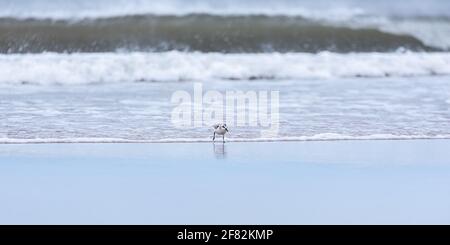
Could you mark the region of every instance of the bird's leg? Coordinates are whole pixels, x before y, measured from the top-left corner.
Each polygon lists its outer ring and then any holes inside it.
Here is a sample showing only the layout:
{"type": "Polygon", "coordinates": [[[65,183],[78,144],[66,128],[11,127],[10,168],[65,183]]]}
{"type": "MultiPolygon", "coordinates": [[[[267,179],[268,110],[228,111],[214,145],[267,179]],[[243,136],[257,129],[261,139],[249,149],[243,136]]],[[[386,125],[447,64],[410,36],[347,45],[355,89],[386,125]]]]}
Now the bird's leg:
{"type": "Polygon", "coordinates": [[[222,135],[223,139],[223,143],[225,143],[224,136],[225,135],[222,135]]]}
{"type": "Polygon", "coordinates": [[[215,140],[215,133],[214,131],[213,140],[214,142],[215,140]]]}

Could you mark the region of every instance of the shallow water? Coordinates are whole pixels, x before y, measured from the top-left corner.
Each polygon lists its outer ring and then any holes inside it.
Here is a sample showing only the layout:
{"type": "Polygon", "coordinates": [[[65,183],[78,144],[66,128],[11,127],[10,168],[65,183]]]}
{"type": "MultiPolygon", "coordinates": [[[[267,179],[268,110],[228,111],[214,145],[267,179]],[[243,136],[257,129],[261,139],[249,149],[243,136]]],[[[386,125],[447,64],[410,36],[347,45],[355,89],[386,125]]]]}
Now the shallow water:
{"type": "Polygon", "coordinates": [[[195,128],[172,123],[171,113],[176,105],[170,102],[174,91],[185,90],[191,93],[195,82],[202,83],[204,91],[280,91],[279,128],[277,133],[261,134],[262,126],[236,126],[227,118],[230,129],[229,140],[242,141],[446,138],[450,137],[449,117],[450,95],[450,6],[447,0],[413,1],[299,0],[268,1],[208,0],[183,1],[101,0],[96,1],[40,0],[32,1],[0,0],[0,143],[65,142],[140,142],[209,141],[212,135],[211,124],[226,121],[219,118],[195,128]]]}
{"type": "MultiPolygon", "coordinates": [[[[439,77],[348,79],[293,80],[221,81],[209,81],[203,83],[203,91],[216,90],[222,93],[239,90],[246,91],[274,90],[279,91],[280,105],[280,126],[278,135],[262,139],[261,132],[265,127],[258,126],[254,127],[229,125],[231,133],[227,137],[231,140],[298,140],[363,139],[436,138],[445,138],[450,136],[450,90],[449,77],[439,77]]],[[[4,87],[0,93],[0,141],[4,143],[25,142],[88,142],[145,141],[169,142],[174,141],[209,141],[212,135],[211,126],[177,128],[171,119],[171,111],[179,104],[171,103],[171,97],[176,90],[184,90],[193,95],[194,82],[132,82],[126,83],[63,86],[15,85],[4,87]]]]}

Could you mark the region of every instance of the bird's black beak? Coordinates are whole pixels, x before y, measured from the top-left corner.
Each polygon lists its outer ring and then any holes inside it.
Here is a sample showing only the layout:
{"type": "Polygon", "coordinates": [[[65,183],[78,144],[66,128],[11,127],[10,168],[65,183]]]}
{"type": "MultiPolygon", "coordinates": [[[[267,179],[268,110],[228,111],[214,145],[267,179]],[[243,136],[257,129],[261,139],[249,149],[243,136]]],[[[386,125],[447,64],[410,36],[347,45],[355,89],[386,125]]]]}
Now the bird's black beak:
{"type": "Polygon", "coordinates": [[[225,129],[228,133],[228,129],[226,128],[225,129]]]}

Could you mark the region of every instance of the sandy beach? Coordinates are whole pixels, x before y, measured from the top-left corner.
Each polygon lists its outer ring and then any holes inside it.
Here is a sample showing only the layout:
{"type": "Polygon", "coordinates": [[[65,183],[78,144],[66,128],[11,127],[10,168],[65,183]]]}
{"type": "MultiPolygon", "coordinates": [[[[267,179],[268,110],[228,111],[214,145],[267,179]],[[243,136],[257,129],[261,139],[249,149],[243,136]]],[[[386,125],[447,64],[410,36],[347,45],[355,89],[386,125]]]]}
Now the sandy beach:
{"type": "Polygon", "coordinates": [[[0,224],[450,224],[450,151],[450,140],[363,140],[351,141],[266,142],[216,143],[106,144],[0,144],[0,224]]]}
{"type": "MultiPolygon", "coordinates": [[[[152,225],[157,238],[165,228],[169,239],[180,238],[164,225],[231,225],[235,239],[244,239],[238,225],[450,225],[450,0],[387,0],[367,1],[345,0],[79,0],[0,0],[0,225],[152,225]]],[[[306,231],[311,237],[338,238],[342,233],[354,241],[359,232],[344,232],[338,227],[336,234],[320,231],[318,236],[306,231]]],[[[273,227],[243,228],[250,236],[254,230],[274,231],[274,241],[290,237],[273,227]]],[[[395,234],[416,241],[425,239],[421,231],[408,231],[402,234],[393,228],[395,234]]],[[[378,239],[387,234],[370,230],[369,239],[378,239]]],[[[114,236],[105,236],[111,240],[126,239],[113,227],[114,236]]],[[[45,230],[39,227],[36,234],[22,237],[36,239],[45,230]]],[[[77,227],[70,239],[82,238],[82,234],[77,227]]],[[[6,233],[16,239],[10,229],[5,227],[6,233]]],[[[294,229],[283,227],[298,238],[294,229]]],[[[50,231],[50,238],[55,241],[56,232],[50,231]]],[[[438,233],[433,233],[432,238],[439,239],[438,233]]],[[[133,234],[130,240],[141,238],[133,234]]]]}

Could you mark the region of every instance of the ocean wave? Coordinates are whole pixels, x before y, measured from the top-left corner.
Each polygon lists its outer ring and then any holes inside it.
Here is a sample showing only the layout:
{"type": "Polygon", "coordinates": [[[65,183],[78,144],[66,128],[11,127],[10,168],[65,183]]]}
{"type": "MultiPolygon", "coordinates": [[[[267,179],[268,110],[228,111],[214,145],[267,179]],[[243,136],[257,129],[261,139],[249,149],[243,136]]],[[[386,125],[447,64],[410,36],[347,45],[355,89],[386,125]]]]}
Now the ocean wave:
{"type": "Polygon", "coordinates": [[[401,77],[424,76],[441,76],[450,75],[450,53],[419,53],[409,52],[387,53],[357,53],[343,54],[323,52],[317,54],[299,53],[282,54],[278,53],[249,54],[189,53],[173,51],[162,53],[94,53],[62,54],[58,53],[28,54],[0,55],[0,84],[34,84],[41,85],[58,84],[62,85],[102,83],[143,82],[185,81],[232,80],[278,79],[319,79],[365,77],[401,77]]]}
{"type": "MultiPolygon", "coordinates": [[[[23,29],[12,30],[10,34],[18,32],[17,36],[29,35],[20,44],[23,50],[31,52],[35,50],[57,51],[57,47],[46,48],[42,35],[47,34],[56,39],[63,39],[71,33],[60,29],[68,29],[75,32],[78,41],[85,40],[91,47],[96,43],[89,39],[89,27],[77,32],[78,28],[61,25],[57,25],[38,30],[34,33],[31,29],[35,27],[41,28],[46,21],[73,24],[77,22],[90,23],[92,30],[94,22],[100,24],[95,31],[100,27],[118,29],[112,42],[117,42],[121,29],[119,23],[133,30],[140,29],[133,26],[133,21],[141,26],[141,32],[148,35],[156,34],[161,35],[165,33],[151,33],[147,30],[153,26],[147,23],[147,29],[136,18],[140,16],[153,16],[146,19],[163,24],[165,18],[170,17],[179,24],[188,21],[192,22],[192,16],[214,16],[218,19],[225,19],[224,23],[229,25],[237,23],[232,21],[235,17],[244,16],[249,18],[263,16],[275,20],[280,17],[296,19],[302,19],[342,28],[370,29],[397,35],[406,35],[416,38],[427,46],[450,50],[450,1],[444,0],[387,0],[367,1],[345,0],[266,0],[262,2],[258,0],[193,0],[189,1],[179,0],[93,0],[36,0],[30,1],[0,0],[0,19],[23,21],[19,26],[23,29]],[[62,30],[61,35],[56,35],[55,30],[62,30]],[[24,29],[28,29],[28,33],[23,33],[24,29]],[[104,24],[109,21],[113,23],[104,24]],[[39,47],[29,47],[35,45],[39,47]]],[[[174,43],[168,42],[158,42],[158,46],[152,46],[153,49],[164,49],[167,45],[173,48],[174,43]]],[[[280,25],[284,26],[282,22],[271,21],[272,26],[266,26],[269,33],[274,31],[274,26],[280,25]]],[[[207,41],[206,37],[194,31],[205,31],[198,27],[192,31],[201,40],[207,41]]],[[[130,44],[140,44],[127,39],[122,48],[130,48],[130,44]]],[[[126,29],[121,38],[138,33],[126,29]]],[[[189,44],[182,47],[175,38],[176,48],[190,48],[189,44]]],[[[210,19],[198,18],[198,22],[209,24],[210,19]]],[[[264,27],[264,21],[260,25],[256,22],[255,29],[264,27]]],[[[20,52],[12,43],[10,50],[20,52]]],[[[99,32],[103,35],[108,36],[112,33],[99,32]]],[[[239,22],[237,26],[246,26],[245,23],[239,22]]],[[[99,40],[98,46],[106,45],[99,40]]],[[[70,52],[77,49],[69,49],[64,51],[70,52]]],[[[107,51],[97,47],[97,51],[107,51]]],[[[350,40],[358,44],[359,40],[350,40]]],[[[227,39],[234,35],[226,35],[227,39]]],[[[249,31],[244,28],[241,32],[249,31]]],[[[138,45],[133,48],[142,48],[138,45]]],[[[322,29],[330,31],[334,29],[322,29]]]]}
{"type": "Polygon", "coordinates": [[[322,51],[343,52],[392,52],[399,48],[403,48],[415,51],[432,51],[445,50],[450,43],[450,34],[445,30],[446,26],[442,24],[444,31],[433,30],[437,33],[441,33],[437,43],[433,33],[428,35],[426,27],[422,27],[423,33],[416,36],[407,25],[398,25],[396,30],[394,25],[377,25],[372,22],[366,21],[366,27],[352,22],[346,23],[342,22],[330,23],[312,20],[301,17],[271,16],[221,16],[207,15],[169,16],[141,15],[101,19],[91,19],[76,21],[58,20],[60,21],[28,19],[24,20],[12,19],[0,19],[0,53],[81,52],[151,51],[158,52],[175,50],[186,51],[237,53],[282,52],[318,52],[322,51]]]}
{"type": "MultiPolygon", "coordinates": [[[[382,134],[355,136],[331,133],[323,133],[310,136],[285,137],[263,138],[227,138],[227,142],[274,142],[319,141],[329,141],[352,140],[427,140],[446,139],[450,139],[450,135],[404,135],[382,134]]],[[[4,138],[0,138],[0,144],[43,144],[66,143],[202,143],[211,142],[211,138],[172,138],[149,140],[139,140],[116,138],[44,138],[24,139],[4,138]]]]}

